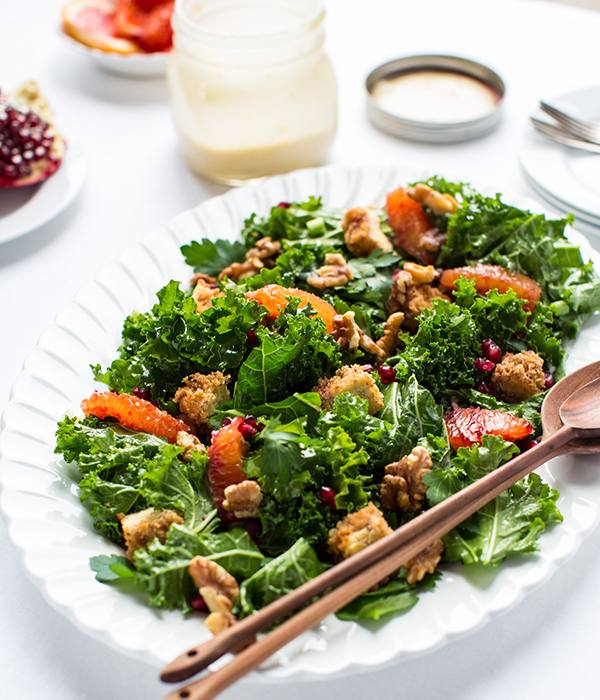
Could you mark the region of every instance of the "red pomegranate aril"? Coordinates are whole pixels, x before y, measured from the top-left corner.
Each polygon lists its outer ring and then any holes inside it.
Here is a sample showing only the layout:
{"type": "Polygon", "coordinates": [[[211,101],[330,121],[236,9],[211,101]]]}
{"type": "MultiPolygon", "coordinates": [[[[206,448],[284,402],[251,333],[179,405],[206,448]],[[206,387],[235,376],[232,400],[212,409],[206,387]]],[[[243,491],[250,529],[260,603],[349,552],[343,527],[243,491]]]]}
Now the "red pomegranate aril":
{"type": "Polygon", "coordinates": [[[365,364],[364,366],[363,364],[363,369],[365,372],[372,373],[374,370],[374,366],[371,364],[365,364]]]}
{"type": "Polygon", "coordinates": [[[492,339],[487,339],[481,342],[481,347],[482,353],[485,358],[493,363],[498,364],[502,359],[503,354],[501,349],[492,339]]]}
{"type": "Polygon", "coordinates": [[[208,607],[202,596],[198,593],[193,595],[190,600],[190,605],[193,610],[200,612],[208,612],[208,607]]]}
{"type": "Polygon", "coordinates": [[[332,487],[326,486],[322,486],[318,491],[316,495],[317,499],[327,506],[333,510],[337,509],[337,504],[336,506],[335,499],[336,493],[332,487]]]}
{"type": "Polygon", "coordinates": [[[291,203],[286,201],[282,201],[276,206],[279,208],[286,208],[284,209],[290,208],[291,204],[291,203]]]}
{"type": "Polygon", "coordinates": [[[474,363],[476,370],[488,373],[494,370],[495,366],[494,362],[483,358],[477,358],[474,363]]]}
{"type": "Polygon", "coordinates": [[[224,427],[232,423],[232,418],[227,416],[223,418],[222,423],[222,427],[224,427]]]}
{"type": "Polygon", "coordinates": [[[260,529],[260,520],[253,518],[244,520],[243,525],[244,528],[250,537],[251,539],[255,539],[259,533],[260,529]]]}
{"type": "Polygon", "coordinates": [[[131,393],[137,398],[145,400],[152,403],[152,395],[150,390],[145,388],[134,387],[131,393]]]}
{"type": "Polygon", "coordinates": [[[392,278],[395,279],[399,274],[401,270],[399,269],[397,269],[392,272],[392,278]]]}
{"type": "Polygon", "coordinates": [[[395,369],[389,366],[385,365],[378,368],[378,375],[380,379],[384,384],[388,384],[394,382],[396,377],[396,373],[395,369]]]}
{"type": "Polygon", "coordinates": [[[244,421],[239,427],[238,429],[242,436],[247,439],[254,436],[258,433],[258,429],[255,423],[244,421]]]}
{"type": "Polygon", "coordinates": [[[495,395],[493,393],[492,387],[487,383],[483,381],[479,381],[475,386],[475,388],[478,392],[486,394],[491,396],[495,395]]]}
{"type": "Polygon", "coordinates": [[[555,382],[554,378],[551,372],[544,372],[545,389],[549,389],[554,386],[555,382]]]}
{"type": "Polygon", "coordinates": [[[256,333],[254,329],[249,329],[246,334],[247,336],[247,344],[254,345],[258,342],[258,338],[256,333]]]}
{"type": "Polygon", "coordinates": [[[526,438],[521,440],[516,443],[520,450],[524,452],[534,447],[538,444],[537,440],[530,438],[526,438]]]}

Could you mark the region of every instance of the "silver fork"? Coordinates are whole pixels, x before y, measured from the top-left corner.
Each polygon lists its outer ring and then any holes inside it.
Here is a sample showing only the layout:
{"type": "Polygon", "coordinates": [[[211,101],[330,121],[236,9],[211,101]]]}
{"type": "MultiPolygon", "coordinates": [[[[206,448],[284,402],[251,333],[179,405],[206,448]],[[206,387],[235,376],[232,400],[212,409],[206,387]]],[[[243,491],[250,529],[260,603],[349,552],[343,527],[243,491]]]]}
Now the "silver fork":
{"type": "Polygon", "coordinates": [[[592,142],[580,139],[575,136],[561,127],[539,120],[534,117],[530,117],[532,124],[537,131],[549,139],[573,148],[580,149],[588,152],[600,154],[600,144],[596,144],[592,142]]]}
{"type": "Polygon", "coordinates": [[[596,144],[600,144],[600,124],[585,120],[578,119],[540,100],[540,106],[543,111],[552,117],[558,122],[567,130],[577,137],[596,144]]]}

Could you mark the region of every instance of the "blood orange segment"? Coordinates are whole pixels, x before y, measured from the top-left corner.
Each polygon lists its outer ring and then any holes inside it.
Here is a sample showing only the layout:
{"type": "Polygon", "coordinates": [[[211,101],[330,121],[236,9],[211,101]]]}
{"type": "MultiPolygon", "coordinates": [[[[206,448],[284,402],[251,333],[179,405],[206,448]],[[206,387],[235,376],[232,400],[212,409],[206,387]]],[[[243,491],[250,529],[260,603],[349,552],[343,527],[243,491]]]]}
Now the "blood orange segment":
{"type": "Polygon", "coordinates": [[[104,51],[123,54],[131,54],[139,51],[139,47],[133,42],[117,36],[117,30],[115,22],[115,4],[109,0],[74,0],[62,8],[63,29],[66,33],[84,45],[104,51]]]}
{"type": "Polygon", "coordinates": [[[509,441],[513,441],[523,439],[534,432],[532,425],[526,419],[498,410],[490,410],[477,407],[460,408],[455,406],[453,410],[443,413],[451,447],[456,450],[460,447],[470,447],[475,444],[480,444],[483,434],[498,435],[509,441]]]}
{"type": "Polygon", "coordinates": [[[121,424],[130,429],[142,431],[167,439],[172,443],[176,441],[177,433],[181,431],[190,431],[189,425],[161,410],[148,401],[126,394],[117,394],[110,392],[99,393],[95,392],[91,397],[82,401],[81,407],[86,416],[93,415],[101,419],[108,417],[116,418],[121,424]]]}
{"type": "Polygon", "coordinates": [[[266,307],[272,317],[277,317],[281,311],[285,309],[288,303],[288,297],[295,297],[301,300],[299,306],[300,309],[304,308],[310,303],[316,314],[320,318],[325,322],[328,332],[333,332],[333,319],[336,314],[336,312],[332,305],[323,299],[311,293],[295,288],[286,288],[276,284],[271,284],[246,294],[246,299],[253,299],[266,307]]]}
{"type": "Polygon", "coordinates": [[[503,294],[512,289],[518,297],[528,302],[522,306],[527,312],[532,312],[541,297],[541,288],[535,281],[522,274],[509,271],[501,266],[479,263],[475,265],[444,270],[440,279],[440,286],[445,289],[450,290],[455,287],[455,283],[461,276],[466,278],[475,280],[476,290],[479,294],[484,295],[493,288],[503,294]]]}
{"type": "Polygon", "coordinates": [[[239,483],[248,479],[242,467],[242,457],[248,453],[248,444],[239,431],[244,419],[236,416],[229,424],[224,426],[213,435],[212,442],[208,450],[209,462],[208,476],[212,498],[221,518],[225,520],[235,519],[233,513],[224,510],[221,505],[225,499],[224,491],[228,486],[239,483]]]}
{"type": "Polygon", "coordinates": [[[432,225],[422,206],[407,194],[404,188],[400,187],[387,195],[386,207],[389,223],[394,233],[394,244],[404,250],[423,264],[428,265],[434,263],[438,253],[439,243],[429,240],[426,234],[432,230],[432,225]]]}

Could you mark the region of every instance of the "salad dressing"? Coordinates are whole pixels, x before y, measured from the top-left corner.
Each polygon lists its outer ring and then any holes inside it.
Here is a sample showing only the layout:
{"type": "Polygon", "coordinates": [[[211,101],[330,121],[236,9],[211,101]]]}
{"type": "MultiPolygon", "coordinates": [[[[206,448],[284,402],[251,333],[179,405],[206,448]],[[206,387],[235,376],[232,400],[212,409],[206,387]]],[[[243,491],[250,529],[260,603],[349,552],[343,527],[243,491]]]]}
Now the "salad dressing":
{"type": "Polygon", "coordinates": [[[272,7],[250,2],[220,3],[187,1],[178,6],[174,18],[176,55],[169,69],[169,84],[172,109],[185,160],[191,169],[214,180],[233,183],[319,164],[324,160],[336,132],[336,82],[330,62],[323,50],[322,10],[317,0],[305,0],[293,3],[281,0],[272,7]]]}

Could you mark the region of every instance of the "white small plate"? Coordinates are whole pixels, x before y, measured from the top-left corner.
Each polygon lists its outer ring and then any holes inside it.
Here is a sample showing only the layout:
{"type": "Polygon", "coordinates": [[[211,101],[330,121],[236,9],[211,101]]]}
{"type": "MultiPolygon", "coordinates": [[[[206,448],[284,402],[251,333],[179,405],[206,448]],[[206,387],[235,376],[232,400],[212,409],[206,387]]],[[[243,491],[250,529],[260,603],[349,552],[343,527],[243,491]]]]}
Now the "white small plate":
{"type": "Polygon", "coordinates": [[[67,207],[78,193],[84,181],[87,169],[87,160],[83,151],[79,146],[68,145],[62,164],[54,174],[40,184],[22,188],[0,188],[0,244],[26,234],[51,220],[67,207]]]}
{"type": "MultiPolygon", "coordinates": [[[[529,125],[525,131],[519,155],[522,167],[529,179],[535,183],[552,197],[562,203],[561,208],[565,211],[578,210],[588,220],[600,217],[600,155],[589,153],[558,144],[537,133],[529,125]]],[[[576,117],[592,121],[600,121],[600,85],[565,94],[549,100],[549,103],[576,117]]]]}
{"type": "Polygon", "coordinates": [[[65,42],[70,48],[87,57],[100,68],[111,73],[134,78],[157,78],[166,76],[168,58],[171,51],[150,53],[121,54],[104,51],[86,46],[66,34],[61,28],[59,31],[65,42]]]}

